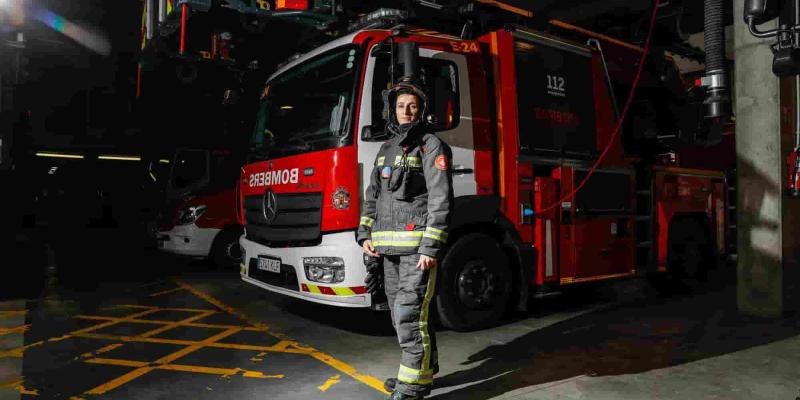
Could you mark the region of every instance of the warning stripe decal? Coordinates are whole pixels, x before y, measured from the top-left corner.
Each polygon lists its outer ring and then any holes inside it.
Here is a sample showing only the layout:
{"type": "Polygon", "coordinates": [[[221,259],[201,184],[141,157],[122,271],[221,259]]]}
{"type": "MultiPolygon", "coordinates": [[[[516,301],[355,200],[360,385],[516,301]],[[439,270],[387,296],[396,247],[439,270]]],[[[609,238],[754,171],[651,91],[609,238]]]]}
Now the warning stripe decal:
{"type": "Polygon", "coordinates": [[[303,283],[301,286],[302,291],[308,292],[316,294],[332,295],[337,296],[350,296],[364,294],[367,292],[366,287],[334,287],[320,286],[311,284],[307,284],[303,283]]]}

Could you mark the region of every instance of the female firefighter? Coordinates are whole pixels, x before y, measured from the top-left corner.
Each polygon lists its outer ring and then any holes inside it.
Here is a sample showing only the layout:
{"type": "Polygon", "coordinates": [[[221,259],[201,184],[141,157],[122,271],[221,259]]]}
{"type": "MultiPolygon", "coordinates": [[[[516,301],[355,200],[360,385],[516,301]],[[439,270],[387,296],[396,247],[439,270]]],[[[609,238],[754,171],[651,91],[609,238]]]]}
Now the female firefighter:
{"type": "Polygon", "coordinates": [[[451,152],[449,146],[429,131],[424,118],[428,104],[426,94],[412,83],[400,82],[383,95],[387,108],[387,129],[393,136],[383,144],[378,153],[364,200],[363,211],[356,239],[366,255],[382,258],[383,269],[368,266],[368,287],[383,273],[385,289],[393,322],[402,352],[401,361],[397,378],[386,379],[385,387],[392,392],[390,400],[412,400],[421,399],[430,392],[434,373],[438,370],[435,334],[429,324],[429,306],[434,295],[438,262],[447,239],[446,233],[453,196],[451,170],[451,152]]]}

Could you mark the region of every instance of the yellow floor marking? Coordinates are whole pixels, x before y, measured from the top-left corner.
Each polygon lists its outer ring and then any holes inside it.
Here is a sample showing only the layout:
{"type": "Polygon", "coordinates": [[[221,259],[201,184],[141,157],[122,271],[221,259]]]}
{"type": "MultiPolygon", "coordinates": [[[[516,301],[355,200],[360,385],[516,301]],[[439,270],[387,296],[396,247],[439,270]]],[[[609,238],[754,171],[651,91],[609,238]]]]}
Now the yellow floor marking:
{"type": "Polygon", "coordinates": [[[104,347],[93,352],[88,352],[81,355],[80,357],[85,358],[91,358],[96,356],[116,349],[120,347],[124,346],[124,344],[118,343],[114,344],[112,344],[108,346],[104,347]]]}
{"type": "Polygon", "coordinates": [[[84,398],[76,396],[72,396],[68,399],[71,400],[85,400],[84,398]]]}
{"type": "Polygon", "coordinates": [[[180,291],[184,290],[184,289],[179,287],[177,288],[171,289],[162,291],[155,293],[149,295],[149,297],[156,297],[162,295],[180,291]]]}
{"type": "Polygon", "coordinates": [[[214,314],[218,311],[205,311],[207,312],[202,312],[197,315],[178,321],[169,324],[161,327],[141,334],[136,336],[145,337],[150,337],[155,336],[159,334],[173,329],[182,325],[183,324],[188,323],[205,318],[214,314]]]}
{"type": "MultiPolygon", "coordinates": [[[[180,323],[181,326],[215,329],[228,329],[236,327],[241,328],[246,331],[259,331],[263,332],[267,331],[263,328],[248,326],[213,324],[192,322],[188,323],[180,323]]],[[[174,324],[176,321],[140,319],[128,319],[124,322],[147,324],[158,325],[163,325],[174,324]]],[[[114,317],[81,315],[73,317],[79,319],[107,321],[119,319],[114,317]]]]}
{"type": "Polygon", "coordinates": [[[183,308],[164,308],[152,306],[148,306],[136,305],[124,304],[126,305],[120,305],[117,307],[128,308],[136,308],[151,309],[155,309],[165,311],[193,312],[194,313],[204,312],[211,311],[218,311],[216,310],[205,309],[183,308]]]}
{"type": "Polygon", "coordinates": [[[17,333],[23,333],[29,329],[31,325],[32,324],[28,324],[24,325],[11,328],[0,328],[0,336],[17,333]]]}
{"type": "Polygon", "coordinates": [[[23,386],[23,385],[19,385],[13,388],[21,394],[26,395],[38,396],[39,395],[38,390],[34,389],[28,389],[23,386]]]}
{"type": "MultiPolygon", "coordinates": [[[[359,373],[355,368],[348,364],[338,360],[329,355],[309,347],[302,347],[293,342],[290,344],[297,349],[296,351],[308,354],[312,357],[369,386],[385,394],[389,394],[383,387],[383,381],[371,376],[359,373]]],[[[268,329],[266,325],[252,319],[235,309],[226,305],[220,301],[192,286],[184,282],[176,281],[177,284],[182,287],[215,306],[235,316],[252,325],[268,329]]],[[[292,341],[285,335],[277,333],[270,330],[266,333],[286,341],[292,341]]],[[[283,352],[290,352],[288,348],[283,352]]]]}
{"type": "Polygon", "coordinates": [[[0,311],[0,318],[8,317],[18,315],[23,315],[27,314],[28,310],[9,310],[5,311],[0,311]]]}
{"type": "Polygon", "coordinates": [[[239,332],[241,328],[232,328],[215,335],[161,358],[150,364],[158,367],[147,366],[139,368],[85,392],[85,394],[102,394],[128,383],[150,372],[154,369],[170,363],[176,360],[219,340],[239,332]]]}
{"type": "Polygon", "coordinates": [[[133,319],[159,311],[159,308],[152,308],[145,311],[140,312],[92,326],[71,332],[65,335],[48,339],[43,341],[39,341],[22,347],[5,351],[0,351],[0,359],[8,357],[21,358],[26,350],[49,342],[55,342],[68,339],[72,337],[80,336],[96,330],[115,325],[133,319]]]}
{"type": "Polygon", "coordinates": [[[340,382],[341,380],[341,375],[335,375],[327,380],[324,384],[318,387],[319,390],[323,392],[327,391],[330,387],[340,382]]]}
{"type": "Polygon", "coordinates": [[[224,377],[228,377],[239,374],[247,378],[266,379],[281,379],[285,377],[285,374],[270,375],[266,375],[258,371],[251,371],[238,368],[233,369],[186,365],[174,364],[159,366],[159,369],[176,371],[200,373],[220,375],[224,377]]]}
{"type": "Polygon", "coordinates": [[[18,377],[20,378],[16,378],[11,381],[3,382],[5,383],[0,383],[0,389],[14,388],[15,387],[24,383],[24,381],[22,377],[18,377]]]}
{"type": "Polygon", "coordinates": [[[101,358],[93,358],[84,361],[87,363],[92,364],[98,364],[119,366],[128,367],[139,368],[148,366],[150,364],[147,362],[136,361],[130,360],[117,359],[101,358]]]}

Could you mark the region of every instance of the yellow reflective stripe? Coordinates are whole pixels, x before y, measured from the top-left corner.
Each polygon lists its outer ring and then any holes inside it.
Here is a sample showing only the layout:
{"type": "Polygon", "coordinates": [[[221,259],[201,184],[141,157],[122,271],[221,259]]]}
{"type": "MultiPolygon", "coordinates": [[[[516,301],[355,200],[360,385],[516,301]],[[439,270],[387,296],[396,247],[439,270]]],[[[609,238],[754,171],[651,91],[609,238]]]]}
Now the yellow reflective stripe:
{"type": "Polygon", "coordinates": [[[420,240],[412,241],[393,241],[373,240],[372,242],[373,246],[382,246],[405,247],[418,247],[420,244],[420,240]]]}
{"type": "Polygon", "coordinates": [[[376,165],[379,166],[383,166],[385,161],[385,156],[380,156],[377,160],[376,165]]]}
{"type": "Polygon", "coordinates": [[[335,295],[346,296],[351,296],[357,294],[350,289],[351,288],[345,287],[331,287],[331,289],[337,294],[335,295]]]}
{"type": "Polygon", "coordinates": [[[308,288],[311,293],[320,294],[322,294],[321,293],[320,289],[316,286],[311,284],[306,284],[308,288]]]}
{"type": "Polygon", "coordinates": [[[447,243],[448,234],[445,232],[437,228],[427,227],[423,236],[429,238],[439,241],[443,243],[447,243]]]}
{"type": "Polygon", "coordinates": [[[369,217],[361,217],[360,224],[368,227],[372,227],[374,225],[375,221],[375,220],[369,217]]]}
{"type": "MultiPolygon", "coordinates": [[[[406,157],[406,165],[410,167],[418,168],[422,168],[421,159],[418,157],[406,157]]],[[[395,157],[394,165],[397,166],[401,165],[402,157],[403,156],[399,155],[395,157]]]]}
{"type": "Polygon", "coordinates": [[[374,246],[386,246],[409,247],[419,246],[424,233],[421,231],[379,231],[370,233],[372,237],[374,246]]]}
{"type": "Polygon", "coordinates": [[[398,373],[398,380],[405,383],[414,384],[431,384],[433,380],[431,375],[433,375],[431,370],[422,370],[422,371],[410,368],[400,365],[398,373]]]}
{"type": "Polygon", "coordinates": [[[240,274],[245,275],[247,272],[247,268],[244,264],[240,264],[240,274]]]}
{"type": "Polygon", "coordinates": [[[431,340],[428,328],[429,306],[435,290],[436,278],[438,268],[434,265],[429,271],[427,286],[424,298],[421,307],[419,326],[423,347],[423,358],[421,366],[423,372],[430,370],[431,354],[431,340]]]}
{"type": "Polygon", "coordinates": [[[423,236],[423,231],[378,231],[376,232],[372,232],[372,237],[383,237],[404,238],[414,238],[423,236]]]}

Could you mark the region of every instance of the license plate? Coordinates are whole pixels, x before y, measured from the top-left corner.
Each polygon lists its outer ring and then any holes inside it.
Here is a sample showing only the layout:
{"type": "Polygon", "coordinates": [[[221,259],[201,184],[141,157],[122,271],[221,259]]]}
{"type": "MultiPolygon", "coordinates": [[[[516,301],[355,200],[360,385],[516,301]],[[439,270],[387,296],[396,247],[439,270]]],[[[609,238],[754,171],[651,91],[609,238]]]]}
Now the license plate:
{"type": "Polygon", "coordinates": [[[257,269],[264,271],[276,273],[280,273],[281,260],[278,258],[263,256],[258,257],[257,269]]]}

